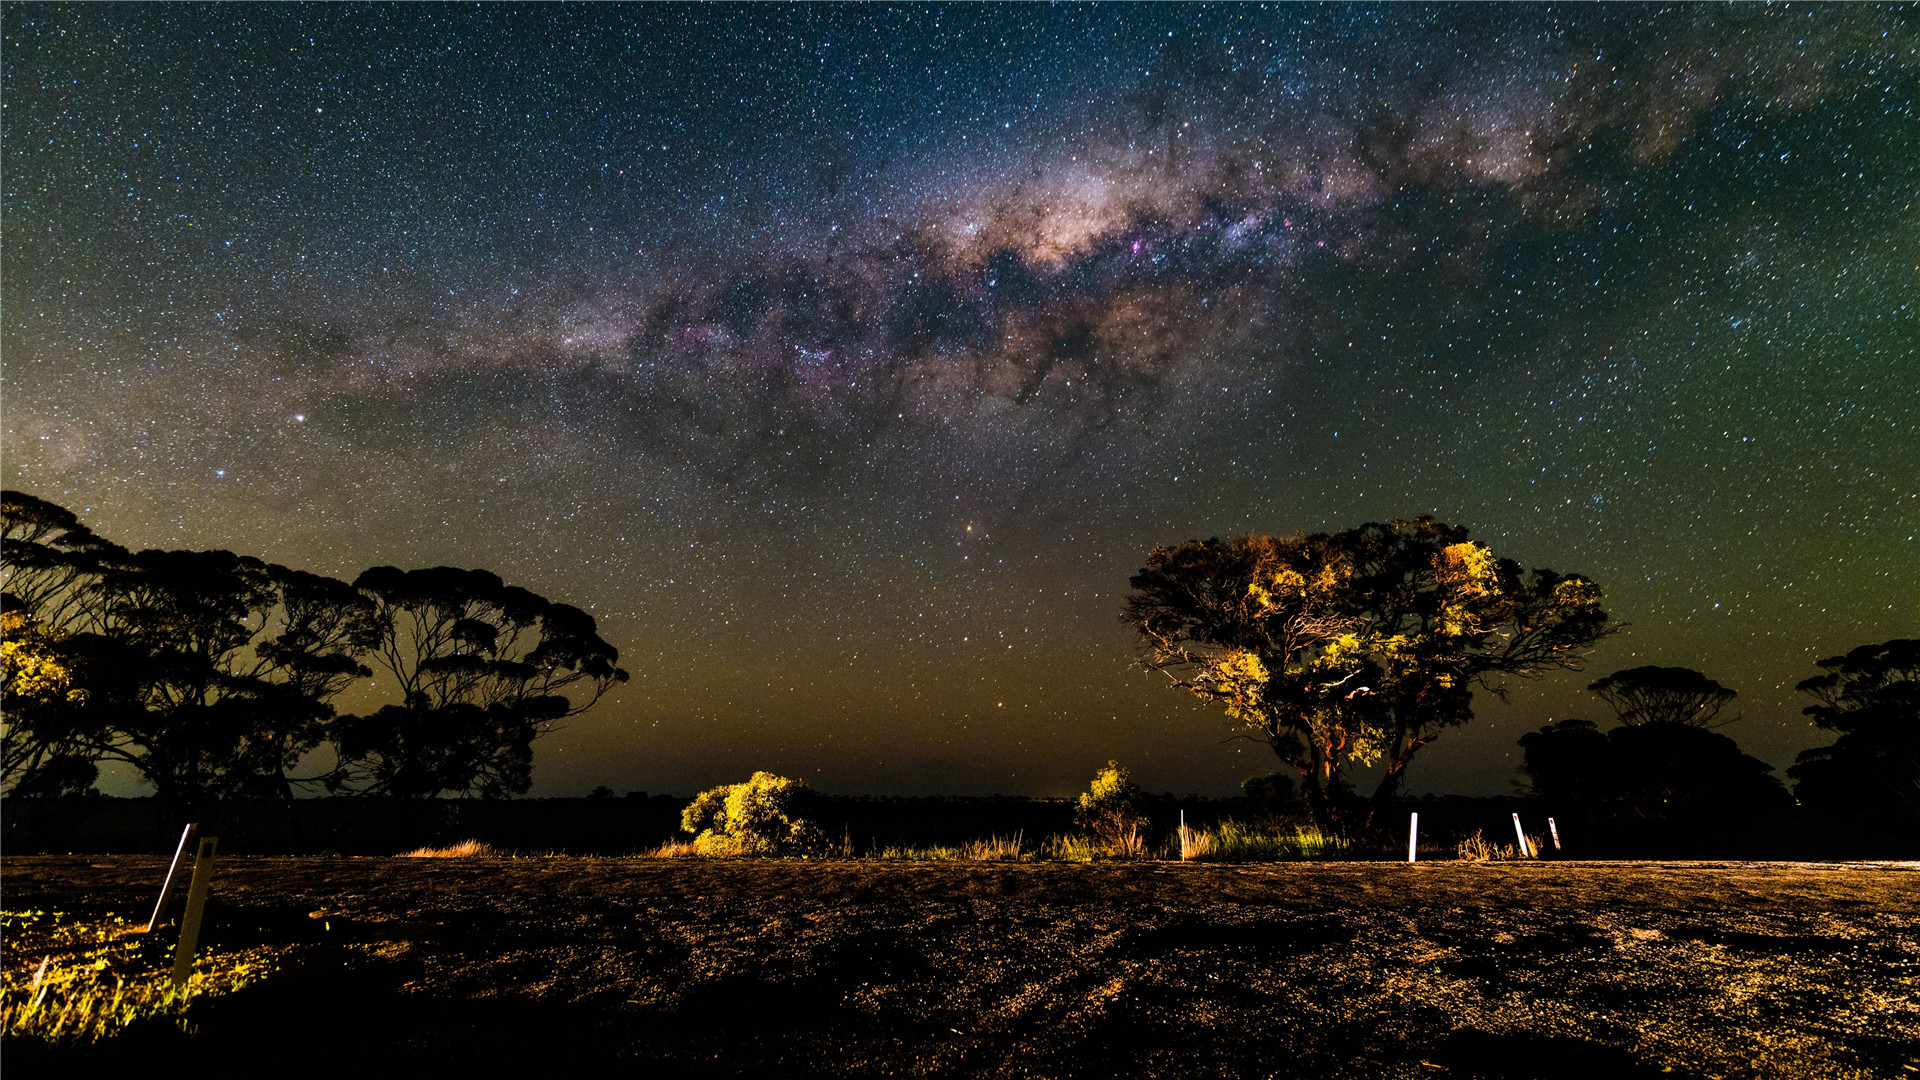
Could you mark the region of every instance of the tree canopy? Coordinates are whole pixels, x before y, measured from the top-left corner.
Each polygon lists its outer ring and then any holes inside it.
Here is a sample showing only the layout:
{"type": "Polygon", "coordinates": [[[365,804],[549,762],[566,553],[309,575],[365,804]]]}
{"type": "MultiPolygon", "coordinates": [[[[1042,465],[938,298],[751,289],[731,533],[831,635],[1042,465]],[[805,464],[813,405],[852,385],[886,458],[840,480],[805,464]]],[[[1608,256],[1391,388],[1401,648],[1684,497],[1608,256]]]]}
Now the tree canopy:
{"type": "Polygon", "coordinates": [[[7,491],[0,520],[0,568],[5,590],[0,639],[5,658],[4,783],[12,794],[63,794],[91,785],[101,760],[134,767],[176,809],[213,797],[291,796],[296,783],[394,795],[523,793],[531,783],[531,742],[560,719],[587,709],[626,674],[586,613],[515,587],[482,570],[375,568],[353,584],[226,551],[128,551],[95,535],[68,510],[24,493],[7,491]],[[402,698],[365,716],[337,716],[332,701],[354,680],[372,675],[371,659],[393,672],[402,698]],[[323,745],[334,749],[334,766],[295,776],[323,745]]]}
{"type": "Polygon", "coordinates": [[[367,716],[344,717],[335,728],[344,767],[336,784],[356,784],[371,792],[420,797],[448,792],[489,796],[525,791],[530,784],[531,744],[564,719],[592,707],[611,687],[629,678],[617,665],[618,651],[598,636],[595,620],[579,609],[509,585],[491,572],[444,567],[407,571],[385,566],[365,571],[353,585],[374,606],[378,631],[373,654],[396,681],[402,700],[367,716]]]}
{"type": "Polygon", "coordinates": [[[1676,667],[1643,666],[1617,671],[1591,684],[1586,688],[1607,702],[1623,725],[1632,726],[1650,723],[1670,722],[1701,728],[1712,728],[1733,722],[1737,717],[1722,721],[1717,719],[1722,709],[1737,696],[1737,692],[1724,686],[1693,669],[1676,667]]]}
{"type": "Polygon", "coordinates": [[[1396,792],[1416,751],[1470,718],[1477,688],[1504,695],[1506,677],[1529,678],[1580,666],[1589,646],[1610,631],[1600,588],[1585,577],[1522,567],[1469,538],[1468,530],[1424,516],[1332,533],[1214,539],[1155,549],[1133,579],[1123,618],[1140,635],[1143,668],[1164,673],[1175,686],[1220,709],[1301,775],[1304,792],[1322,824],[1339,832],[1369,824],[1347,813],[1353,767],[1385,765],[1372,802],[1378,808],[1396,792]]]}
{"type": "Polygon", "coordinates": [[[1564,819],[1579,821],[1670,821],[1769,810],[1793,803],[1770,765],[1741,751],[1735,740],[1711,730],[1739,719],[1717,719],[1737,693],[1694,669],[1648,665],[1617,671],[1587,686],[1614,709],[1618,725],[1604,733],[1585,719],[1553,721],[1520,738],[1528,792],[1564,819]]]}
{"type": "Polygon", "coordinates": [[[1920,639],[1895,639],[1818,661],[1822,674],[1800,682],[1796,688],[1816,701],[1804,710],[1816,726],[1838,733],[1831,745],[1801,752],[1787,773],[1797,781],[1796,794],[1806,804],[1840,809],[1913,813],[1920,810],[1920,639]]]}
{"type": "MultiPolygon", "coordinates": [[[[1553,721],[1519,739],[1524,755],[1522,770],[1527,779],[1526,792],[1564,822],[1687,822],[1789,807],[1793,800],[1767,763],[1742,752],[1734,740],[1721,733],[1672,719],[1619,725],[1605,732],[1583,719],[1553,721]]],[[[1593,828],[1575,830],[1592,836],[1593,828]]]]}

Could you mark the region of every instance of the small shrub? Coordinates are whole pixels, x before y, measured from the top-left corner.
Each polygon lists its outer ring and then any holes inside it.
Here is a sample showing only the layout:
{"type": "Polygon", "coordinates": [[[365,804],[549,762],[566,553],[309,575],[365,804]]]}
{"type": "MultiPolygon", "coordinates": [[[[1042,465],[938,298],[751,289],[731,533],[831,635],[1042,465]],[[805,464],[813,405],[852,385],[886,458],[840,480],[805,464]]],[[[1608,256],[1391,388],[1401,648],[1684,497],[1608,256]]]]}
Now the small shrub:
{"type": "MultiPolygon", "coordinates": [[[[1483,832],[1476,830],[1472,835],[1456,844],[1456,859],[1478,862],[1511,860],[1524,857],[1513,844],[1496,846],[1486,839],[1483,832]]],[[[1531,845],[1536,843],[1535,838],[1529,836],[1528,841],[1531,845]]]]}
{"type": "Polygon", "coordinates": [[[682,830],[694,834],[693,844],[698,854],[710,856],[804,856],[825,854],[830,847],[824,834],[801,814],[811,800],[811,791],[804,782],[757,771],[747,782],[713,788],[698,795],[682,814],[682,830]]]}
{"type": "Polygon", "coordinates": [[[1095,775],[1089,791],[1079,796],[1076,808],[1076,823],[1104,846],[1107,854],[1116,857],[1137,857],[1145,853],[1145,843],[1141,835],[1145,821],[1138,808],[1144,793],[1132,782],[1126,768],[1111,760],[1095,775]]]}
{"type": "Polygon", "coordinates": [[[443,847],[422,847],[403,853],[398,857],[409,858],[496,858],[505,857],[505,853],[474,838],[443,847]]]}
{"type": "Polygon", "coordinates": [[[1488,861],[1494,857],[1493,849],[1486,839],[1483,831],[1477,830],[1474,833],[1458,842],[1455,850],[1456,858],[1462,861],[1488,861]]]}
{"type": "Polygon", "coordinates": [[[1147,853],[1147,843],[1137,824],[1131,824],[1116,831],[1103,840],[1108,855],[1114,858],[1144,858],[1147,853]]]}

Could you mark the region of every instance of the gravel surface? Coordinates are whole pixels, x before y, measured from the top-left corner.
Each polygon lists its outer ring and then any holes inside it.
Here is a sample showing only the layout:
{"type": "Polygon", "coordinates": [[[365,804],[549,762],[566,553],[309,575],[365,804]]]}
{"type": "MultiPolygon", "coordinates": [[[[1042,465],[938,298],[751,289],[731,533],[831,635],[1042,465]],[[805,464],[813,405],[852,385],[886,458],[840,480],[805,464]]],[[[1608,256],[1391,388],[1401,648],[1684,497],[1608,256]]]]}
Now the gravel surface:
{"type": "MultiPolygon", "coordinates": [[[[637,1068],[641,1075],[1168,1077],[1920,1077],[1920,863],[1721,863],[1004,864],[583,859],[238,859],[222,860],[212,890],[206,947],[274,951],[279,970],[237,993],[195,1004],[191,1035],[157,1025],[86,1053],[9,1045],[9,1067],[123,1067],[183,1045],[208,1065],[335,1075],[353,1063],[491,1075],[556,1065],[637,1068]]],[[[30,856],[4,862],[5,908],[144,920],[165,869],[159,858],[30,856]]],[[[9,977],[34,967],[47,949],[26,938],[5,942],[9,977]]]]}

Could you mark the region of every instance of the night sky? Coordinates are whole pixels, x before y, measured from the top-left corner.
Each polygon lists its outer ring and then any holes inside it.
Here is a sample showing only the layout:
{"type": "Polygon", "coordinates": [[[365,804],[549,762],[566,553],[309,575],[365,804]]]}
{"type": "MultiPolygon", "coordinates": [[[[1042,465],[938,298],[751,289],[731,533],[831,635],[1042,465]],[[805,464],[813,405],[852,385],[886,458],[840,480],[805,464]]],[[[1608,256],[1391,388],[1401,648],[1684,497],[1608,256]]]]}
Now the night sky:
{"type": "Polygon", "coordinates": [[[1819,658],[1920,628],[1920,11],[1899,7],[675,6],[4,6],[4,484],[62,504],[128,547],[224,547],[349,580],[370,565],[473,565],[592,612],[634,680],[537,747],[534,795],[692,791],[770,768],[836,793],[1070,793],[1116,757],[1149,789],[1224,795],[1278,763],[1211,714],[1135,670],[1120,603],[1151,546],[1214,535],[1332,529],[1426,512],[1469,527],[1501,555],[1594,578],[1627,630],[1597,648],[1585,672],[1522,684],[1415,760],[1412,791],[1505,793],[1524,733],[1551,717],[1609,718],[1585,683],[1638,663],[1695,667],[1740,691],[1732,737],[1776,767],[1821,743],[1792,688],[1819,658]]]}

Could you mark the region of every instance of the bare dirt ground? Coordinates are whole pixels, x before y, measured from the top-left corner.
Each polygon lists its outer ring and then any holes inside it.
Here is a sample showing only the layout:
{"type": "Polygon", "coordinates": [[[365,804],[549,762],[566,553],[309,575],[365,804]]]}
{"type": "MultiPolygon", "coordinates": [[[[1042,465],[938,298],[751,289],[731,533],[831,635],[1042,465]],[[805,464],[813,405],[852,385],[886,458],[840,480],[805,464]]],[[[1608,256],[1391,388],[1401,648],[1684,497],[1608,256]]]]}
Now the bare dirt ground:
{"type": "MultiPolygon", "coordinates": [[[[552,858],[451,860],[242,858],[223,860],[213,884],[207,947],[276,951],[280,967],[264,981],[193,1006],[191,1037],[159,1024],[85,1053],[9,1045],[6,1063],[22,1077],[79,1067],[119,1068],[184,1048],[207,1066],[308,1074],[413,1068],[487,1076],[555,1066],[618,1067],[646,1076],[1422,1077],[1920,1077],[1920,864],[1744,863],[1310,864],[933,864],[552,858]]],[[[5,860],[5,908],[144,921],[165,868],[159,858],[39,856],[5,860]]],[[[32,967],[47,949],[24,937],[6,942],[6,968],[32,967]]]]}

